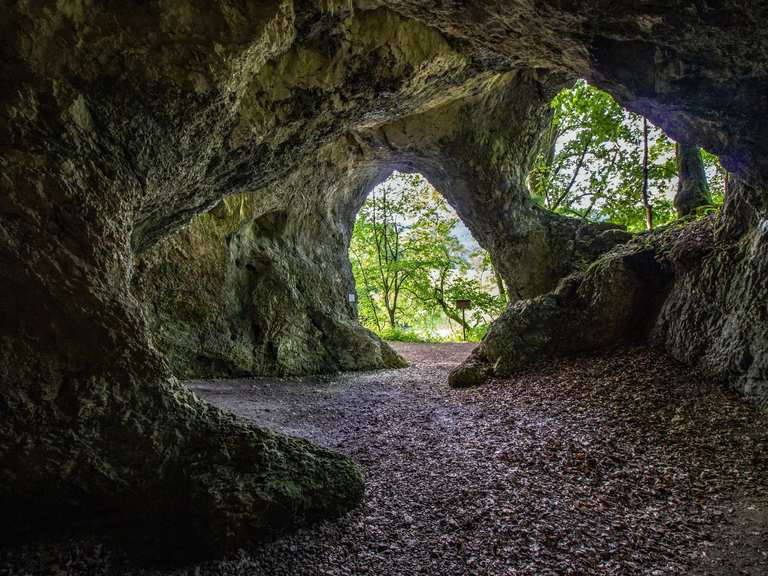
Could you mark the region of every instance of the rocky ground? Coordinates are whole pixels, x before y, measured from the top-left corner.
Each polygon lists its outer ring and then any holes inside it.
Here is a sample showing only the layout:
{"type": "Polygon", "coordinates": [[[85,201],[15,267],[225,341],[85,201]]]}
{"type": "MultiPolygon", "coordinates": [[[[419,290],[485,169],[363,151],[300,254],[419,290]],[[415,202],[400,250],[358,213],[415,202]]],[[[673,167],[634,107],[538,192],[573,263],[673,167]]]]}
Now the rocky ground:
{"type": "Polygon", "coordinates": [[[733,393],[699,379],[686,368],[647,348],[627,349],[600,356],[553,361],[476,389],[452,390],[446,386],[446,374],[468,354],[471,345],[398,344],[396,349],[413,363],[410,368],[322,378],[197,381],[190,384],[202,396],[257,423],[308,438],[351,455],[363,468],[368,488],[362,508],[339,520],[314,526],[222,561],[172,569],[138,567],[96,537],[79,537],[0,551],[0,575],[65,574],[200,575],[431,574],[438,575],[661,574],[765,575],[768,571],[768,420],[733,393]]]}

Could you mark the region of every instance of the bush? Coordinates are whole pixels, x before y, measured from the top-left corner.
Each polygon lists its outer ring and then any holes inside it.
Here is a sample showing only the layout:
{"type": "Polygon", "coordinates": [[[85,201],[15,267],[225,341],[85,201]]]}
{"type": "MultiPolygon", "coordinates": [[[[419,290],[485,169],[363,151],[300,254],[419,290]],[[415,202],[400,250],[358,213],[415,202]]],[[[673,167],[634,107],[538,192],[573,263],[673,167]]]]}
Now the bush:
{"type": "Polygon", "coordinates": [[[445,340],[431,335],[418,333],[410,328],[398,327],[394,328],[387,328],[378,335],[385,340],[400,342],[440,342],[445,340]]]}
{"type": "MultiPolygon", "coordinates": [[[[454,336],[441,336],[434,334],[417,331],[412,328],[400,327],[395,328],[387,328],[378,334],[381,338],[388,341],[401,342],[440,343],[451,342],[462,342],[461,332],[454,336]]],[[[487,332],[489,325],[483,325],[467,331],[467,342],[477,342],[481,341],[487,332]]]]}

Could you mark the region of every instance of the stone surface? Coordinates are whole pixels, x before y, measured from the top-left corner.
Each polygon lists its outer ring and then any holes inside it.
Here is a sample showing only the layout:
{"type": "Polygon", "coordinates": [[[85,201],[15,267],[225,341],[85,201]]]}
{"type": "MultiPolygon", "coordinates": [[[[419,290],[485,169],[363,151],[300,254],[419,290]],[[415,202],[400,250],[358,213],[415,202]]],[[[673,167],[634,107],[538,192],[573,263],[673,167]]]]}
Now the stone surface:
{"type": "MultiPolygon", "coordinates": [[[[304,326],[285,342],[299,342],[309,333],[313,305],[321,312],[323,350],[272,354],[242,356],[244,364],[277,371],[359,361],[342,348],[371,338],[346,324],[351,313],[330,305],[330,292],[314,301],[285,289],[291,275],[344,281],[343,251],[334,254],[335,271],[315,277],[320,262],[303,263],[315,252],[321,261],[342,244],[331,225],[352,217],[355,206],[333,215],[336,198],[313,182],[324,146],[358,162],[338,178],[353,183],[357,203],[367,187],[398,165],[420,170],[441,189],[486,248],[518,298],[536,297],[617,240],[615,231],[581,230],[574,222],[551,217],[530,204],[523,187],[551,92],[571,78],[586,77],[669,132],[718,154],[744,185],[735,190],[712,242],[713,252],[676,276],[671,296],[660,312],[659,340],[679,355],[716,369],[727,355],[725,376],[754,384],[764,377],[764,306],[765,186],[768,179],[768,92],[766,6],[757,2],[565,2],[561,0],[498,2],[272,0],[267,2],[173,0],[100,4],[73,2],[5,3],[0,10],[0,346],[0,497],[5,514],[3,532],[15,530],[17,518],[62,517],[69,502],[83,519],[117,511],[159,528],[159,517],[193,529],[188,544],[208,542],[223,550],[273,528],[343,511],[360,497],[360,481],[349,459],[260,430],[202,405],[173,379],[161,337],[164,305],[135,299],[136,256],[230,196],[252,192],[257,222],[238,222],[228,246],[246,268],[213,258],[216,246],[194,248],[213,268],[198,267],[202,290],[218,290],[220,274],[239,285],[238,297],[280,290],[281,307],[302,305],[288,321],[304,326]],[[305,178],[300,193],[283,198],[275,191],[292,178],[305,178]],[[327,243],[313,244],[307,230],[319,222],[329,226],[327,243]],[[715,316],[700,331],[693,295],[715,316]],[[281,221],[286,212],[285,237],[261,234],[281,221]],[[270,274],[251,274],[247,265],[269,262],[270,274]]],[[[570,300],[595,312],[595,325],[616,331],[620,325],[597,310],[592,294],[627,321],[627,294],[589,290],[590,282],[608,278],[639,296],[647,262],[613,254],[601,269],[587,269],[575,291],[514,304],[533,318],[570,300]]],[[[185,299],[191,323],[171,339],[196,338],[205,322],[193,297],[185,299]]],[[[185,251],[184,240],[154,250],[185,251]]],[[[369,339],[372,357],[387,350],[369,339]]],[[[260,309],[255,324],[261,328],[269,314],[260,309]]],[[[197,278],[184,274],[178,279],[191,286],[197,278]]],[[[232,365],[230,349],[217,358],[232,365]]],[[[498,326],[515,324],[507,315],[498,326]]]]}
{"type": "Polygon", "coordinates": [[[764,408],[768,410],[768,213],[764,205],[744,205],[746,198],[759,198],[759,192],[738,186],[719,219],[713,218],[691,225],[673,253],[676,271],[674,284],[651,336],[653,342],[665,348],[680,360],[697,366],[707,374],[735,385],[764,408]]]}
{"type": "Polygon", "coordinates": [[[332,157],[312,164],[312,175],[300,169],[284,182],[259,195],[247,194],[231,197],[183,230],[140,255],[132,284],[145,312],[155,345],[164,353],[176,375],[190,377],[249,375],[295,375],[404,366],[404,362],[387,344],[357,323],[356,304],[348,299],[355,289],[347,252],[359,194],[371,185],[365,173],[349,179],[343,173],[349,162],[334,163],[332,157]]]}
{"type": "Polygon", "coordinates": [[[547,212],[530,202],[525,181],[540,144],[539,133],[549,119],[549,99],[561,83],[545,75],[505,74],[489,86],[482,83],[473,94],[379,128],[355,132],[321,148],[316,157],[301,164],[285,179],[257,192],[231,197],[180,232],[139,255],[133,285],[145,311],[156,345],[164,352],[176,374],[192,377],[255,374],[300,374],[376,368],[402,364],[383,342],[356,324],[356,309],[347,299],[355,290],[347,253],[355,214],[371,189],[394,170],[422,172],[438,187],[493,258],[514,299],[538,294],[554,287],[560,278],[631,236],[614,226],[584,223],[547,212]]]}
{"type": "Polygon", "coordinates": [[[711,377],[734,385],[761,406],[768,406],[768,285],[766,281],[766,251],[768,227],[765,218],[746,208],[744,212],[749,222],[742,222],[746,235],[735,223],[739,220],[738,207],[746,193],[741,187],[720,217],[709,216],[701,220],[662,228],[653,234],[645,234],[599,258],[585,270],[564,279],[556,291],[512,305],[493,325],[487,336],[466,362],[451,373],[449,381],[455,387],[478,385],[492,376],[506,376],[543,357],[552,357],[610,348],[634,339],[648,340],[711,377]]]}
{"type": "Polygon", "coordinates": [[[672,276],[665,263],[659,261],[651,239],[641,238],[618,247],[595,261],[585,269],[563,279],[555,291],[533,298],[520,301],[510,306],[491,327],[485,338],[464,363],[450,373],[449,382],[454,388],[476,385],[491,376],[505,377],[540,359],[609,348],[629,341],[642,339],[653,324],[672,276]]]}

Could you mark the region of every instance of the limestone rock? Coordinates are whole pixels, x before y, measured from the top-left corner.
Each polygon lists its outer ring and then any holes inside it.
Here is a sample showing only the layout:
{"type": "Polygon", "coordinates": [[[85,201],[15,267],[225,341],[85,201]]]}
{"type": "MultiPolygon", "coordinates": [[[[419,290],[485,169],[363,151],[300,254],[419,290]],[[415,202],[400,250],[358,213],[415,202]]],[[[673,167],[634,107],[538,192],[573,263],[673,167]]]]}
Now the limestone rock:
{"type": "Polygon", "coordinates": [[[484,339],[466,362],[451,374],[450,384],[456,386],[481,383],[478,375],[505,377],[539,359],[602,349],[644,337],[657,315],[667,286],[671,280],[671,273],[657,260],[655,251],[645,245],[644,239],[617,247],[598,259],[585,270],[565,278],[553,292],[530,299],[520,301],[510,306],[492,326],[484,339]]]}
{"type": "MultiPolygon", "coordinates": [[[[736,386],[762,407],[768,402],[768,367],[765,362],[768,345],[768,296],[765,276],[766,224],[749,226],[747,234],[729,238],[729,229],[712,215],[703,220],[673,225],[620,246],[598,259],[583,272],[566,278],[555,292],[514,304],[494,324],[484,340],[465,363],[452,373],[450,383],[455,386],[476,385],[491,376],[506,376],[540,358],[604,349],[634,339],[648,339],[682,361],[695,366],[705,374],[736,386]]],[[[737,208],[731,204],[722,219],[730,217],[735,221],[737,208]]],[[[739,205],[745,192],[740,190],[731,202],[739,205]]]]}
{"type": "Polygon", "coordinates": [[[355,305],[347,301],[355,289],[347,254],[355,214],[371,189],[394,169],[424,172],[453,205],[481,243],[489,249],[514,299],[537,294],[554,287],[559,279],[630,236],[613,225],[585,223],[546,212],[530,202],[523,178],[538,152],[539,132],[549,119],[548,99],[559,84],[555,78],[533,74],[506,74],[476,93],[428,111],[408,116],[382,129],[363,130],[322,147],[315,158],[303,163],[281,181],[257,192],[230,197],[185,229],[139,255],[133,287],[142,302],[156,345],[165,354],[176,374],[190,377],[247,374],[300,374],[403,365],[387,345],[357,324],[355,305]],[[517,121],[507,127],[502,122],[513,118],[517,121]]]}
{"type": "Polygon", "coordinates": [[[768,408],[768,260],[768,213],[740,205],[756,193],[738,186],[719,220],[714,217],[689,225],[674,247],[670,257],[676,265],[676,279],[651,335],[651,341],[667,350],[680,360],[696,366],[705,373],[724,382],[733,384],[764,408],[768,408]],[[746,233],[733,229],[741,226],[746,229],[746,233]]]}
{"type": "MultiPolygon", "coordinates": [[[[612,2],[387,0],[383,2],[191,0],[88,3],[52,1],[4,3],[0,9],[0,342],[0,500],[4,533],[15,531],[18,518],[66,517],[69,504],[94,521],[110,512],[160,527],[162,517],[195,527],[188,544],[211,542],[225,550],[271,528],[344,511],[361,496],[359,480],[348,458],[265,432],[202,405],[179,385],[162,355],[165,341],[179,341],[168,357],[179,367],[200,351],[229,370],[262,362],[276,370],[347,365],[389,355],[387,349],[352,327],[335,290],[316,301],[295,289],[293,278],[344,283],[344,227],[368,189],[395,167],[422,171],[442,191],[490,254],[521,302],[510,308],[483,346],[504,374],[538,349],[555,351],[575,348],[543,321],[563,313],[568,328],[594,346],[640,322],[633,311],[653,309],[644,290],[657,270],[646,250],[612,252],[557,292],[541,297],[608,245],[583,241],[578,223],[542,214],[526,196],[527,168],[540,143],[550,95],[567,81],[583,76],[615,95],[627,108],[645,114],[670,134],[715,152],[744,185],[734,192],[709,250],[688,253],[689,271],[677,271],[670,298],[661,310],[658,340],[685,357],[757,388],[765,373],[764,318],[766,185],[768,174],[767,96],[768,6],[757,2],[612,2]],[[253,222],[238,220],[228,243],[211,244],[194,225],[164,245],[158,242],[213,208],[220,215],[222,197],[253,194],[254,218],[286,212],[285,240],[254,233],[253,222]],[[228,332],[220,327],[227,315],[260,287],[280,294],[255,294],[258,302],[279,295],[279,307],[301,305],[289,321],[300,327],[265,356],[252,355],[264,338],[237,323],[228,332]],[[324,164],[343,168],[335,174],[350,194],[312,185],[324,164]],[[209,305],[224,275],[236,296],[213,311],[209,305]],[[284,348],[322,333],[322,348],[279,352],[284,348]],[[241,355],[216,339],[233,334],[248,345],[241,355]],[[140,268],[164,270],[153,282],[133,278],[140,268]],[[699,296],[710,320],[698,320],[699,309],[686,302],[699,296]],[[178,309],[163,304],[176,289],[178,309]],[[346,349],[363,341],[360,358],[346,349]],[[293,179],[294,191],[284,195],[282,183],[293,179]],[[704,322],[687,344],[683,334],[704,322]],[[319,158],[327,145],[331,160],[319,158]]],[[[270,327],[268,310],[256,311],[257,328],[270,327]]]]}
{"type": "Polygon", "coordinates": [[[132,287],[142,302],[155,345],[161,350],[177,375],[194,378],[245,375],[295,375],[404,366],[404,361],[381,339],[357,323],[356,303],[349,298],[356,292],[347,254],[353,215],[347,215],[345,206],[358,191],[357,180],[338,177],[341,166],[327,165],[328,177],[321,177],[323,166],[315,163],[312,180],[304,170],[262,195],[248,194],[228,198],[214,210],[196,219],[190,226],[139,256],[132,287]],[[333,222],[327,211],[335,204],[330,212],[345,215],[333,222]]]}

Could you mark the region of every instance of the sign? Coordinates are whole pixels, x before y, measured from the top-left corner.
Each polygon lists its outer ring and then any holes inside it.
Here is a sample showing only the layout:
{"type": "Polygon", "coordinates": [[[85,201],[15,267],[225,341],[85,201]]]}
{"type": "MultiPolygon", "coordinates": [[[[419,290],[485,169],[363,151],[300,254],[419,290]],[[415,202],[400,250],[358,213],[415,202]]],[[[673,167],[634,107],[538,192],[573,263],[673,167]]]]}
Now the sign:
{"type": "Polygon", "coordinates": [[[456,301],[456,305],[458,309],[465,310],[470,308],[471,306],[471,300],[465,299],[459,299],[457,300],[456,301]]]}

